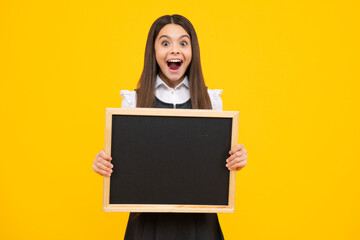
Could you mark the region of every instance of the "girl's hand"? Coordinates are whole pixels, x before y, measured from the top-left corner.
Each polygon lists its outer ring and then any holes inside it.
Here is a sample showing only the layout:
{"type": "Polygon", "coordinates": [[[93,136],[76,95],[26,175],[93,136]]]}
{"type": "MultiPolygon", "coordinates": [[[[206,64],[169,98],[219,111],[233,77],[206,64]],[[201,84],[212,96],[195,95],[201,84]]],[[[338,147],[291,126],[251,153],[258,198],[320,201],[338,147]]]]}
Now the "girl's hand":
{"type": "Polygon", "coordinates": [[[227,162],[226,167],[230,170],[236,169],[238,171],[245,167],[247,163],[247,151],[242,144],[239,144],[233,148],[229,151],[230,156],[231,155],[226,161],[227,162]]]}
{"type": "Polygon", "coordinates": [[[104,150],[101,150],[96,156],[94,160],[94,165],[93,163],[92,169],[97,173],[102,176],[110,176],[113,171],[112,172],[113,165],[109,162],[113,159],[111,157],[106,154],[104,150]]]}

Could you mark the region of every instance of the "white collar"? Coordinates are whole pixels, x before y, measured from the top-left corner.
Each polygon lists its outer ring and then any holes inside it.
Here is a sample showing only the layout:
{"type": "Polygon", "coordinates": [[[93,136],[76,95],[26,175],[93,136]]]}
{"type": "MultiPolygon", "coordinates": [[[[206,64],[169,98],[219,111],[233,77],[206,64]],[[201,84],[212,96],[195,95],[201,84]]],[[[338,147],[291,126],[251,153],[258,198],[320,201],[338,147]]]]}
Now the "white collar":
{"type": "MultiPolygon", "coordinates": [[[[161,85],[163,85],[167,87],[167,88],[171,88],[158,76],[160,75],[157,75],[155,84],[155,88],[157,88],[161,85]]],[[[179,88],[181,85],[185,85],[188,89],[189,87],[189,82],[187,77],[186,75],[182,82],[175,87],[175,89],[179,88]]]]}

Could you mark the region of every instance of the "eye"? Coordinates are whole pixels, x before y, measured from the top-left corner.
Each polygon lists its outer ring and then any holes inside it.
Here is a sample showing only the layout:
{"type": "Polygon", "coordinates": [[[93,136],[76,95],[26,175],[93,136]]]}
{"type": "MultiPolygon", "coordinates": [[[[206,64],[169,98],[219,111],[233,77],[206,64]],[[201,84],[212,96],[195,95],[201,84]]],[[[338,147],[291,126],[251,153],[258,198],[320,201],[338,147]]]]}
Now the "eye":
{"type": "Polygon", "coordinates": [[[189,44],[185,41],[183,41],[179,44],[182,46],[187,46],[189,44]]]}
{"type": "Polygon", "coordinates": [[[161,44],[164,46],[168,46],[169,44],[169,42],[167,41],[163,41],[161,44]]]}

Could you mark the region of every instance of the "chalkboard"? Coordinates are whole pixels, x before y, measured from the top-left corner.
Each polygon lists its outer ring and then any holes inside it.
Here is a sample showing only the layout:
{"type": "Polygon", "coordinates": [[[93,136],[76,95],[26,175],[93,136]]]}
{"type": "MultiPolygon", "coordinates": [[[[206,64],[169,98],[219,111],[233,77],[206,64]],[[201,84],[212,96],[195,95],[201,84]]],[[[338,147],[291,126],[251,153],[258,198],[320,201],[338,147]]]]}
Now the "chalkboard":
{"type": "Polygon", "coordinates": [[[159,109],[140,108],[132,109],[125,109],[107,108],[106,113],[105,150],[112,157],[113,171],[111,177],[104,177],[104,200],[103,207],[104,211],[157,212],[233,212],[235,200],[235,170],[229,171],[225,166],[230,148],[237,144],[238,112],[203,110],[159,109]]]}

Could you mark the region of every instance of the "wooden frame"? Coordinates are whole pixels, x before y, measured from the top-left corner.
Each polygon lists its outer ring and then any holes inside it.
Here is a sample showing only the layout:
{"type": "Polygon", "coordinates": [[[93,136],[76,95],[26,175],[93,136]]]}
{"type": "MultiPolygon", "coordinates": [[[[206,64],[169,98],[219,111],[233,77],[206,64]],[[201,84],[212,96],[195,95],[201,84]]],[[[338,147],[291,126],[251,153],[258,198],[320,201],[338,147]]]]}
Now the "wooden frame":
{"type": "MultiPolygon", "coordinates": [[[[204,213],[202,212],[211,213],[233,213],[235,205],[235,192],[236,170],[231,170],[229,176],[229,188],[228,205],[190,205],[168,204],[110,204],[110,177],[104,177],[103,196],[103,210],[106,212],[185,212],[204,213]]],[[[238,144],[238,132],[239,112],[231,111],[225,111],[182,109],[170,109],[148,108],[129,108],[125,109],[115,108],[107,108],[106,111],[105,138],[105,149],[106,154],[111,155],[112,116],[115,115],[160,116],[183,117],[193,117],[216,118],[232,118],[231,148],[238,144]]]]}

